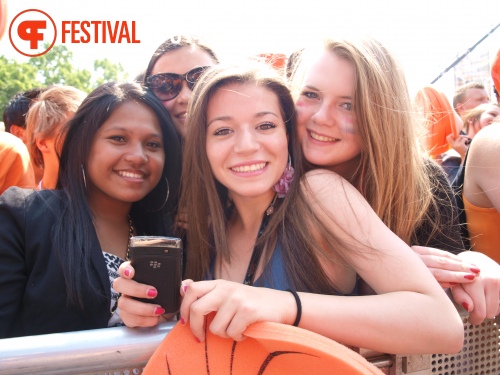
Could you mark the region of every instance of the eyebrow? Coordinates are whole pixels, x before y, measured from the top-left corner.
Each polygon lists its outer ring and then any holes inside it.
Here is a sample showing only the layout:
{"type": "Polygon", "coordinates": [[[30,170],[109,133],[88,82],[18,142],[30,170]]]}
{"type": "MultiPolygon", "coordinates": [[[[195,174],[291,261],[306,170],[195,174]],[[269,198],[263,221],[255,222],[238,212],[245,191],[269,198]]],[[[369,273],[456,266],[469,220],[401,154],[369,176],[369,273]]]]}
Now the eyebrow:
{"type": "MultiPolygon", "coordinates": [[[[125,128],[117,125],[118,126],[113,126],[107,129],[103,130],[102,129],[102,133],[107,133],[111,132],[118,131],[130,132],[130,129],[125,128]]],[[[149,137],[162,137],[163,135],[164,134],[160,133],[153,132],[148,134],[149,137]]]]}
{"type": "MultiPolygon", "coordinates": [[[[220,117],[216,117],[210,121],[207,125],[207,127],[211,125],[213,122],[220,121],[229,121],[234,117],[228,116],[218,116],[220,117]]],[[[262,117],[268,115],[272,115],[278,118],[281,118],[276,113],[269,111],[263,111],[255,114],[253,117],[256,118],[262,117]]]]}

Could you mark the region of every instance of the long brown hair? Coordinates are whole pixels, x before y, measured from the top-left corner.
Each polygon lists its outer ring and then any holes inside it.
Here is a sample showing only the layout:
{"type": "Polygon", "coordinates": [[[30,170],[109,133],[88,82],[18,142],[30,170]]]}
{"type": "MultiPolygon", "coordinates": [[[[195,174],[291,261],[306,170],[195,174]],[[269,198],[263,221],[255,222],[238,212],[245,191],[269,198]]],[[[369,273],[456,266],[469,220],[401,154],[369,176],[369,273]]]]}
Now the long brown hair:
{"type": "MultiPolygon", "coordinates": [[[[428,170],[430,161],[425,159],[417,137],[418,121],[413,112],[405,78],[402,68],[387,49],[379,42],[371,38],[367,38],[359,40],[326,39],[322,48],[348,61],[353,65],[355,72],[354,94],[352,103],[357,123],[357,134],[361,149],[359,164],[349,176],[345,176],[362,194],[385,224],[409,245],[416,244],[416,231],[425,220],[431,223],[431,235],[439,230],[440,223],[438,205],[432,193],[436,183],[429,175],[428,170]]],[[[304,57],[302,64],[293,80],[294,89],[301,87],[304,70],[306,66],[304,57]]]]}
{"type": "Polygon", "coordinates": [[[193,93],[193,98],[189,105],[185,143],[180,206],[186,210],[189,218],[189,228],[187,232],[187,254],[186,277],[198,280],[205,278],[208,274],[211,261],[217,253],[230,262],[230,254],[226,240],[226,233],[229,217],[234,208],[230,203],[227,189],[214,178],[206,152],[206,114],[208,103],[216,91],[230,83],[253,84],[266,88],[275,93],[279,101],[289,138],[289,153],[295,169],[295,177],[285,198],[279,200],[267,226],[259,241],[264,247],[264,262],[269,260],[277,242],[280,244],[287,274],[293,286],[298,290],[306,290],[325,294],[332,293],[333,286],[324,273],[318,258],[318,254],[325,254],[328,259],[345,259],[336,253],[342,248],[339,241],[316,219],[302,191],[300,180],[304,170],[300,145],[296,133],[296,117],[293,99],[286,85],[276,72],[261,65],[250,67],[224,67],[219,65],[212,67],[202,76],[193,93]],[[312,230],[319,235],[313,238],[311,234],[312,230]],[[320,238],[325,241],[318,241],[314,238],[320,238]]]}

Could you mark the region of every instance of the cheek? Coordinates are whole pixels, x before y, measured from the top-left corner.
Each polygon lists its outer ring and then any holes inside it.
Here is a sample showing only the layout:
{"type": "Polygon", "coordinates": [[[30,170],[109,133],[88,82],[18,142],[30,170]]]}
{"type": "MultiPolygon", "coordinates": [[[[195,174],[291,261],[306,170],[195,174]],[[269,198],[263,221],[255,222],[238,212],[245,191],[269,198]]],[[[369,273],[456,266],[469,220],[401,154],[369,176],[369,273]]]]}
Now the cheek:
{"type": "Polygon", "coordinates": [[[356,123],[353,117],[354,116],[342,116],[339,122],[339,127],[342,132],[346,134],[355,134],[356,127],[356,123]]]}
{"type": "Polygon", "coordinates": [[[175,99],[167,101],[162,101],[163,105],[172,116],[172,112],[171,112],[174,107],[176,99],[175,97],[175,99]]]}

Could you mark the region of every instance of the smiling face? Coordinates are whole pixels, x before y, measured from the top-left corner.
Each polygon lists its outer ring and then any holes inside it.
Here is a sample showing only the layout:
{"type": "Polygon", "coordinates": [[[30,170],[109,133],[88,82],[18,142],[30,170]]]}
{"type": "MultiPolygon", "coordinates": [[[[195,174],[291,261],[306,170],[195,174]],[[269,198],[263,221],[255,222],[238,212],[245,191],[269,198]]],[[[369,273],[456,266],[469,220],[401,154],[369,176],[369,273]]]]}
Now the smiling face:
{"type": "Polygon", "coordinates": [[[128,205],[141,199],[153,190],[161,178],[165,159],[163,144],[163,137],[159,122],[154,112],[148,107],[133,101],[128,101],[118,106],[107,120],[101,126],[94,137],[89,154],[86,177],[89,200],[93,204],[106,205],[104,204],[123,203],[128,205]]]}
{"type": "MultiPolygon", "coordinates": [[[[188,46],[170,51],[162,55],[155,64],[150,75],[151,76],[161,73],[169,73],[184,74],[196,67],[213,66],[215,62],[208,52],[196,46],[188,46]]],[[[168,111],[172,119],[176,129],[183,138],[186,132],[184,127],[188,103],[192,93],[191,89],[188,86],[186,81],[183,81],[181,91],[178,96],[171,100],[165,101],[161,101],[168,111]]]]}
{"type": "Polygon", "coordinates": [[[345,176],[350,174],[357,165],[361,150],[358,138],[356,134],[356,118],[352,107],[354,91],[355,75],[354,67],[348,60],[341,58],[329,51],[324,51],[315,61],[306,72],[296,105],[298,124],[298,133],[304,156],[307,161],[317,166],[327,168],[345,176]]]}
{"type": "Polygon", "coordinates": [[[207,111],[206,149],[209,162],[215,178],[228,189],[233,199],[240,197],[256,197],[262,195],[274,195],[273,187],[282,175],[286,165],[288,156],[288,142],[285,124],[282,117],[280,105],[276,94],[268,89],[251,83],[242,84],[232,83],[218,89],[208,102],[207,111]]]}

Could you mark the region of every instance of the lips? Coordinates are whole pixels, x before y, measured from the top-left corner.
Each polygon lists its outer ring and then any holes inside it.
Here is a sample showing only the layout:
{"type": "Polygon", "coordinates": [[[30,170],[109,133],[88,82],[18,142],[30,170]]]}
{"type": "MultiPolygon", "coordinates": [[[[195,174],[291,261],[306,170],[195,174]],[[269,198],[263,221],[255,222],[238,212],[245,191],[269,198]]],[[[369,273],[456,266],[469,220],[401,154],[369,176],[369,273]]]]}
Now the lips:
{"type": "Polygon", "coordinates": [[[265,168],[266,164],[264,161],[263,163],[259,163],[248,165],[233,167],[230,169],[232,170],[239,173],[244,173],[253,172],[261,170],[265,168]]]}
{"type": "Polygon", "coordinates": [[[328,137],[320,135],[311,131],[309,131],[309,135],[314,139],[321,142],[332,142],[339,141],[339,139],[333,138],[328,137]]]}

